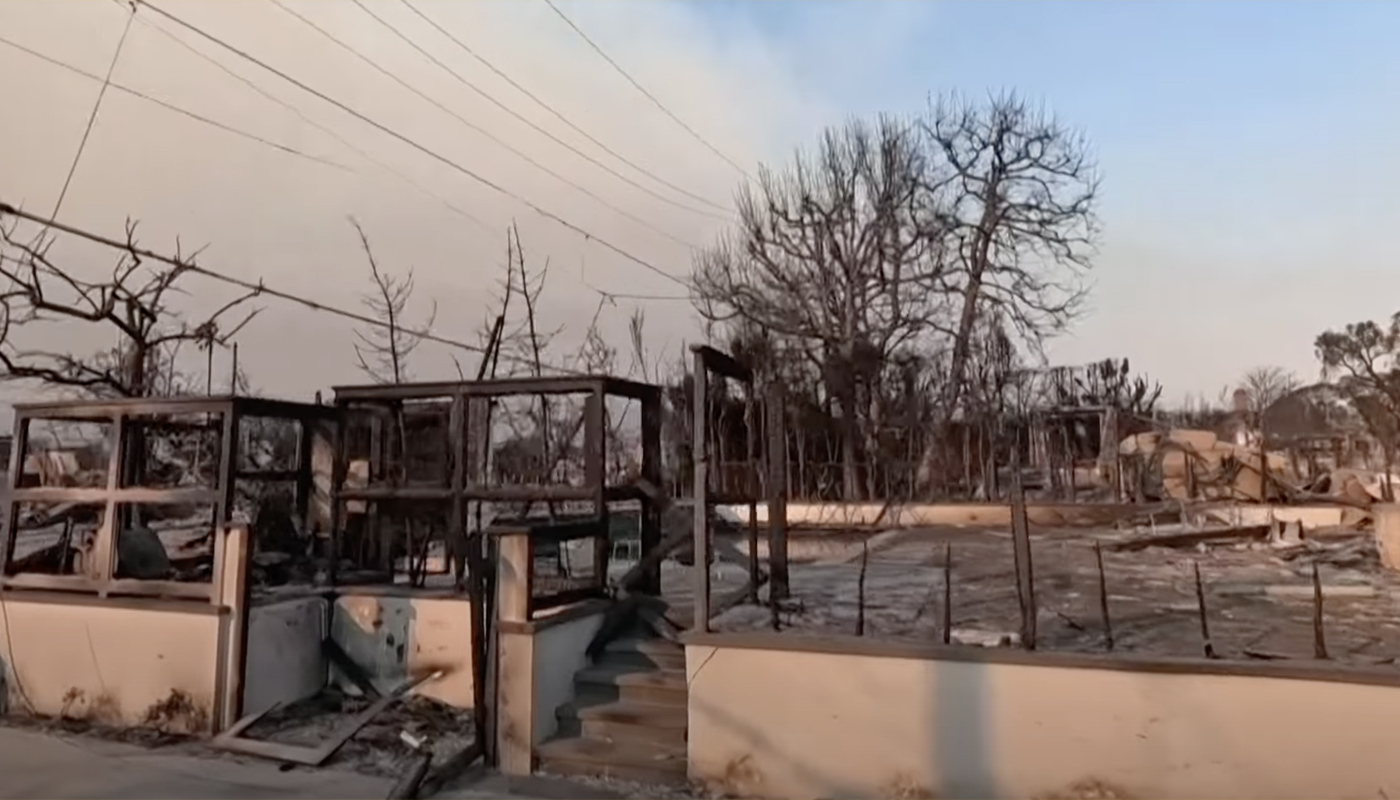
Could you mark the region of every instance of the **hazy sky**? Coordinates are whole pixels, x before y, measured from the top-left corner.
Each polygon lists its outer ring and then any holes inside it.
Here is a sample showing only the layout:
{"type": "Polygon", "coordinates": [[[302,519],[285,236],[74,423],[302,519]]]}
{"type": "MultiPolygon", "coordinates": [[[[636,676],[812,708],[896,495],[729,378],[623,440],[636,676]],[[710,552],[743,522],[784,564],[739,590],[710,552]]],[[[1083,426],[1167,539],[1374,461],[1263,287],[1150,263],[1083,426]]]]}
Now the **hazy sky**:
{"type": "MultiPolygon", "coordinates": [[[[1400,279],[1390,221],[1399,216],[1400,54],[1392,44],[1400,7],[1389,3],[760,2],[560,2],[560,6],[615,59],[709,141],[745,167],[786,155],[847,114],[918,111],[929,93],[1014,88],[1043,101],[1096,142],[1104,177],[1104,239],[1090,316],[1051,350],[1057,362],[1124,356],[1166,385],[1169,397],[1216,391],[1251,366],[1273,362],[1314,376],[1311,341],[1321,329],[1400,310],[1400,279]]],[[[116,234],[127,216],[141,219],[142,243],[161,251],[207,245],[203,265],[350,308],[366,285],[364,259],[346,217],[361,221],[385,269],[417,269],[420,313],[437,300],[439,334],[473,340],[499,276],[505,226],[516,219],[531,264],[551,263],[543,317],[568,327],[558,353],[570,351],[600,301],[596,291],[683,295],[679,287],[142,9],[119,59],[113,80],[232,126],[346,166],[335,169],[262,146],[114,91],[109,91],[60,216],[72,224],[116,234]],[[348,141],[349,148],[143,24],[156,23],[348,141]],[[485,223],[484,228],[364,158],[357,148],[485,223]]],[[[293,3],[293,7],[480,129],[643,222],[608,208],[395,84],[267,1],[167,2],[162,7],[375,118],[533,203],[677,276],[689,271],[689,244],[702,244],[724,224],[631,187],[541,135],[434,66],[350,2],[293,3]]],[[[728,206],[739,174],[647,102],[538,0],[418,5],[472,49],[609,147],[691,193],[728,206]]],[[[0,198],[42,213],[51,211],[99,86],[0,44],[0,198]]],[[[346,323],[269,300],[266,313],[239,339],[256,384],[273,394],[300,398],[337,383],[358,382],[346,323]]],[[[0,34],[91,73],[104,74],[129,11],[113,2],[0,2],[0,34]]],[[[614,161],[394,1],[369,6],[501,104],[681,206],[697,203],[614,161]]],[[[697,329],[685,302],[645,302],[651,347],[674,349],[697,329]]],[[[80,272],[107,268],[110,255],[65,241],[57,252],[80,272]]],[[[420,378],[454,375],[447,348],[428,344],[415,367],[420,378]]],[[[626,316],[636,301],[618,300],[600,319],[624,353],[626,316]]],[[[228,291],[210,283],[207,304],[228,291]]],[[[73,338],[78,350],[101,343],[73,338]]]]}

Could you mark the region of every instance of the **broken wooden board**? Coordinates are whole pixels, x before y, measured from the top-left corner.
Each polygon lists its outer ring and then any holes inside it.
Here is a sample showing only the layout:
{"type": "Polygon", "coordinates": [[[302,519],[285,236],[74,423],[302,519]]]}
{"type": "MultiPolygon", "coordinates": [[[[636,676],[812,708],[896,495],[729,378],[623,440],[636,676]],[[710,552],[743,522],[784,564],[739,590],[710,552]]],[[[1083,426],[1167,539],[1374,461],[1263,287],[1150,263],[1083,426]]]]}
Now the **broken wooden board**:
{"type": "Polygon", "coordinates": [[[348,655],[334,639],[328,637],[322,641],[322,650],[328,661],[351,681],[362,693],[365,697],[372,700],[380,698],[382,694],[374,684],[366,671],[348,655]]]}
{"type": "Polygon", "coordinates": [[[1233,527],[1180,532],[1142,537],[1118,542],[1109,545],[1109,549],[1115,552],[1132,552],[1154,547],[1179,547],[1220,540],[1264,540],[1268,538],[1271,525],[1261,525],[1233,527]]]}
{"type": "Polygon", "coordinates": [[[349,721],[321,745],[313,747],[242,738],[240,734],[272,711],[276,706],[238,721],[234,726],[210,741],[218,749],[312,767],[320,766],[376,716],[401,697],[421,685],[442,676],[442,672],[438,671],[403,684],[388,695],[382,697],[349,721]]]}

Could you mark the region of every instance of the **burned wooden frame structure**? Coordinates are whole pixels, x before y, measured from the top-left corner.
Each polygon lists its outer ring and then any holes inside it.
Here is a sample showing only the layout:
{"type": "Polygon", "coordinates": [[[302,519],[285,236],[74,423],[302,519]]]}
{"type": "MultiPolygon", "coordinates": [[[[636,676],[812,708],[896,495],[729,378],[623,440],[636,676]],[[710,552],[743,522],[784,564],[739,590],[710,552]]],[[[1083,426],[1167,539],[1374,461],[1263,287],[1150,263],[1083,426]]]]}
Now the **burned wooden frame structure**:
{"type": "MultiPolygon", "coordinates": [[[[313,530],[313,440],[317,425],[328,426],[327,434],[334,436],[335,411],[326,406],[238,396],[143,398],[22,404],[15,407],[14,436],[9,466],[9,494],[0,555],[0,590],[32,589],[214,601],[217,588],[210,582],[123,578],[119,562],[120,536],[125,532],[134,506],[212,505],[209,527],[214,562],[223,554],[222,537],[234,520],[238,482],[293,484],[295,512],[307,534],[313,530]],[[27,503],[102,507],[102,516],[91,543],[91,563],[84,563],[84,575],[62,574],[69,541],[62,537],[57,545],[62,560],[54,575],[19,571],[15,553],[21,525],[20,506],[27,503]],[[43,486],[28,478],[24,467],[36,422],[106,425],[105,476],[101,486],[43,486]],[[205,485],[152,486],[147,474],[149,454],[146,449],[163,431],[204,431],[219,443],[211,462],[214,479],[205,485]],[[293,465],[283,469],[245,468],[240,454],[241,422],[251,419],[270,419],[299,425],[293,465]],[[193,417],[196,423],[173,421],[193,417]]],[[[211,575],[221,574],[221,564],[212,563],[211,575]]]]}
{"type": "MultiPolygon", "coordinates": [[[[596,522],[606,523],[608,503],[633,500],[642,502],[642,549],[660,540],[660,516],[652,498],[633,482],[609,485],[606,472],[606,400],[612,396],[638,401],[642,408],[641,478],[660,482],[661,463],[660,387],[607,376],[576,377],[537,377],[336,387],[334,402],[343,420],[333,483],[332,530],[342,532],[348,503],[361,503],[372,527],[383,504],[434,505],[446,512],[445,548],[458,589],[484,551],[468,545],[469,505],[520,503],[528,508],[536,502],[588,502],[596,522]],[[490,422],[493,403],[506,397],[585,395],[584,408],[580,424],[584,437],[582,486],[553,483],[503,483],[490,480],[487,468],[490,446],[490,422]],[[427,465],[407,463],[415,454],[411,438],[415,426],[425,419],[438,460],[427,465]],[[350,465],[357,462],[365,464],[364,473],[353,487],[347,481],[350,465]]],[[[607,559],[607,549],[600,544],[598,559],[607,559]]],[[[381,559],[387,555],[388,546],[379,547],[381,559]]]]}
{"type": "MultiPolygon", "coordinates": [[[[559,547],[565,542],[592,537],[593,570],[589,584],[536,597],[532,587],[529,613],[592,595],[606,595],[609,548],[608,503],[633,499],[642,503],[641,532],[643,550],[660,542],[660,504],[638,484],[661,483],[661,387],[605,376],[577,377],[536,377],[335,387],[333,398],[341,419],[332,484],[333,551],[340,552],[348,503],[362,503],[372,537],[382,506],[395,505],[400,509],[429,507],[446,514],[445,548],[456,592],[465,588],[470,603],[473,688],[476,727],[489,761],[493,755],[494,729],[487,698],[494,694],[495,584],[490,541],[482,517],[482,504],[532,503],[583,501],[593,506],[588,518],[560,527],[551,519],[530,528],[528,548],[546,540],[559,547]],[[504,484],[490,480],[491,416],[495,402],[508,397],[540,397],[582,394],[585,399],[580,425],[583,430],[583,483],[578,486],[553,483],[504,484]],[[618,397],[639,401],[642,407],[642,447],[641,480],[621,485],[609,484],[606,470],[607,398],[618,397]],[[417,471],[406,460],[413,455],[409,434],[414,416],[428,421],[440,459],[417,471]],[[350,486],[346,480],[350,465],[359,457],[366,464],[361,486],[350,486]],[[474,505],[473,531],[468,535],[469,504],[474,505]]],[[[392,557],[392,542],[380,540],[380,559],[392,557]]],[[[532,555],[527,560],[533,573],[537,563],[532,555]]]]}
{"type": "MultiPolygon", "coordinates": [[[[768,413],[769,437],[758,436],[765,405],[760,402],[752,369],[724,353],[706,345],[692,346],[692,422],[691,443],[694,488],[693,493],[693,631],[708,632],[710,619],[747,599],[757,604],[759,588],[770,578],[759,566],[757,508],[765,482],[770,490],[770,567],[776,575],[781,570],[783,593],[786,588],[785,513],[773,513],[784,507],[785,480],[781,474],[763,476],[763,464],[785,463],[782,398],[777,392],[765,407],[777,413],[768,413]],[[747,410],[746,465],[738,489],[726,474],[719,490],[715,492],[709,468],[715,449],[709,433],[711,412],[709,387],[711,375],[740,383],[745,389],[747,410]],[[711,521],[713,507],[718,504],[748,506],[747,584],[715,604],[711,602],[710,565],[713,548],[711,521]],[[779,449],[776,453],[768,452],[776,441],[779,449]],[[771,430],[776,421],[777,431],[771,430]]],[[[775,583],[773,598],[781,596],[775,583]]]]}

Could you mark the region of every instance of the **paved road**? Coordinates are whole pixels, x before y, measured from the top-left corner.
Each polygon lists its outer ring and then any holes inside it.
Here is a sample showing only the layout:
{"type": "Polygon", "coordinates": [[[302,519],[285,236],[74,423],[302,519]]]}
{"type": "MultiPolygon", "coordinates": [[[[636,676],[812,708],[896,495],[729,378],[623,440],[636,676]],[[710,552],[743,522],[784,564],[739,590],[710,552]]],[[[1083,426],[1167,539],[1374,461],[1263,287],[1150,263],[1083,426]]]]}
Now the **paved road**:
{"type": "MultiPolygon", "coordinates": [[[[327,800],[383,800],[390,788],[391,780],[334,769],[295,769],[283,772],[276,764],[260,760],[198,754],[187,750],[150,749],[88,737],[56,735],[30,730],[0,727],[0,799],[29,800],[162,800],[259,800],[277,798],[323,798],[327,800]]],[[[536,778],[510,779],[490,774],[438,794],[439,800],[474,800],[488,798],[607,798],[616,796],[561,782],[536,778]]]]}

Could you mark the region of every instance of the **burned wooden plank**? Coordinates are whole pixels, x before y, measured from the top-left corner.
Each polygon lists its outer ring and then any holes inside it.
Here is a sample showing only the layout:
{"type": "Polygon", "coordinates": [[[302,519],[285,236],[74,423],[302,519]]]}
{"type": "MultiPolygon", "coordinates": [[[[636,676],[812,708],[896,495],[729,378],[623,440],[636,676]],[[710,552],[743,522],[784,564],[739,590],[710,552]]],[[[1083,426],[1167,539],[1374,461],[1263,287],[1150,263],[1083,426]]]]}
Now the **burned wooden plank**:
{"type": "Polygon", "coordinates": [[[307,766],[319,766],[327,760],[377,715],[410,691],[427,682],[439,678],[443,673],[439,671],[405,683],[386,696],[382,697],[341,727],[326,741],[315,747],[311,747],[243,738],[241,734],[273,709],[242,719],[227,731],[213,738],[210,743],[218,749],[307,766]]]}
{"type": "Polygon", "coordinates": [[[380,698],[382,694],[374,684],[366,671],[346,653],[334,639],[328,637],[322,640],[322,650],[328,661],[343,673],[367,698],[374,699],[380,698]]]}
{"type": "Polygon", "coordinates": [[[1132,552],[1154,547],[1174,547],[1191,546],[1204,542],[1231,540],[1267,539],[1271,527],[1266,524],[1169,533],[1132,539],[1111,544],[1109,549],[1115,552],[1132,552]]]}
{"type": "Polygon", "coordinates": [[[753,374],[751,369],[729,355],[712,347],[705,345],[692,345],[691,350],[696,358],[697,366],[701,366],[705,370],[716,373],[724,377],[746,382],[752,381],[753,374]]]}

